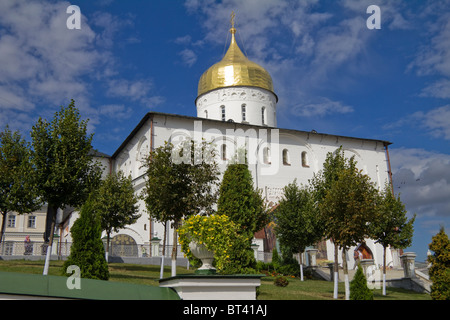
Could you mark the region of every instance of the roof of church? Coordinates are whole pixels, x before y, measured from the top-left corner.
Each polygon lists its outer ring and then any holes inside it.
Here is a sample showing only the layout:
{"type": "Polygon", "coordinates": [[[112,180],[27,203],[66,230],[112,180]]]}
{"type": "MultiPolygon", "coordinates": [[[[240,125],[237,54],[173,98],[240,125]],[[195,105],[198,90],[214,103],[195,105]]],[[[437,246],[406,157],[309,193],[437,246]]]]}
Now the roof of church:
{"type": "Polygon", "coordinates": [[[382,143],[385,146],[391,145],[393,143],[385,140],[353,137],[349,136],[336,135],[323,133],[319,133],[315,131],[307,131],[291,129],[273,127],[253,125],[249,124],[234,122],[226,122],[219,120],[201,118],[190,116],[174,114],[158,112],[148,112],[141,120],[138,124],[124,141],[114,153],[114,154],[110,157],[114,159],[135,135],[147,121],[149,119],[154,116],[162,116],[180,118],[187,119],[192,121],[197,120],[208,122],[214,122],[218,124],[230,126],[235,126],[237,125],[247,127],[260,127],[266,129],[277,129],[281,132],[288,132],[310,134],[319,135],[327,137],[331,137],[351,139],[369,141],[382,143]]]}

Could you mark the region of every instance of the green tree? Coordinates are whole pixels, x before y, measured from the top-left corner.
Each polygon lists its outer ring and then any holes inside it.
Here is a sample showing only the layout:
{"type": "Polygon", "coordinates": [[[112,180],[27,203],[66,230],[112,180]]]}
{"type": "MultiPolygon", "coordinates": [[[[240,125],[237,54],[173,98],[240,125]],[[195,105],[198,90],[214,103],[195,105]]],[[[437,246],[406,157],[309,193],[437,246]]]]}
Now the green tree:
{"type": "Polygon", "coordinates": [[[346,252],[350,246],[354,246],[361,242],[370,235],[369,225],[374,221],[376,214],[376,209],[377,191],[373,184],[368,176],[363,174],[358,170],[351,168],[340,171],[337,180],[333,182],[323,201],[318,205],[324,222],[325,234],[335,242],[343,251],[343,266],[346,285],[346,300],[349,296],[348,287],[348,269],[346,261],[346,252]]]}
{"type": "Polygon", "coordinates": [[[428,262],[432,264],[429,270],[430,278],[433,283],[431,287],[431,296],[433,300],[450,300],[450,241],[443,227],[441,227],[439,233],[432,237],[432,241],[429,246],[429,249],[434,253],[428,257],[428,262]]]}
{"type": "Polygon", "coordinates": [[[219,191],[219,196],[217,206],[217,213],[221,215],[227,215],[234,222],[240,226],[240,234],[247,238],[247,243],[243,243],[239,246],[234,246],[230,259],[238,272],[243,272],[249,271],[256,266],[256,262],[253,251],[251,248],[251,243],[255,232],[260,231],[268,222],[268,216],[261,193],[253,187],[253,180],[247,164],[243,163],[232,163],[227,166],[219,191]]]}
{"type": "MultiPolygon", "coordinates": [[[[165,224],[170,220],[174,229],[172,259],[172,276],[176,273],[177,237],[176,231],[182,219],[195,214],[209,214],[217,198],[216,190],[218,182],[219,170],[217,164],[214,160],[215,152],[210,143],[204,141],[197,143],[186,139],[183,143],[176,147],[172,144],[167,142],[162,146],[151,152],[144,165],[146,169],[146,184],[142,195],[149,215],[156,220],[165,224]]],[[[165,249],[165,233],[163,244],[163,252],[165,249]]]]}
{"type": "Polygon", "coordinates": [[[138,199],[135,194],[132,182],[131,177],[125,177],[121,171],[110,174],[101,183],[99,189],[95,192],[95,196],[93,200],[96,213],[100,216],[102,230],[106,230],[107,239],[105,260],[108,261],[108,257],[110,240],[110,236],[113,231],[118,233],[119,229],[131,224],[135,223],[140,216],[137,205],[138,199]]]}
{"type": "Polygon", "coordinates": [[[367,280],[364,274],[362,267],[358,264],[358,268],[355,274],[353,279],[350,284],[350,299],[353,300],[373,300],[373,292],[368,288],[367,284],[367,280]]]}
{"type": "Polygon", "coordinates": [[[23,139],[18,131],[12,133],[8,126],[0,134],[0,212],[2,215],[2,223],[0,233],[0,245],[3,238],[7,213],[13,211],[21,214],[33,212],[38,209],[41,205],[36,184],[35,170],[32,166],[30,159],[31,152],[29,144],[23,139]]]}
{"type": "Polygon", "coordinates": [[[103,243],[101,237],[102,232],[100,215],[98,215],[95,211],[92,199],[90,197],[81,208],[79,217],[75,222],[71,230],[73,242],[71,247],[71,251],[69,256],[63,265],[62,273],[66,274],[67,267],[74,264],[80,268],[82,278],[86,278],[104,280],[109,280],[109,275],[108,266],[105,257],[105,252],[103,243]]]}
{"type": "MultiPolygon", "coordinates": [[[[347,159],[344,154],[342,146],[333,152],[328,152],[322,169],[318,173],[314,173],[313,178],[309,181],[312,188],[315,200],[318,204],[322,203],[331,188],[333,183],[338,180],[338,176],[341,171],[345,169],[356,169],[356,162],[353,157],[347,159]]],[[[331,238],[334,244],[334,298],[337,299],[338,287],[338,252],[339,246],[335,239],[331,238]]],[[[320,219],[324,220],[324,225],[327,221],[327,217],[319,208],[320,219]]]]}
{"type": "Polygon", "coordinates": [[[36,170],[38,188],[44,202],[48,204],[46,223],[46,230],[44,234],[44,241],[48,243],[46,260],[43,273],[47,275],[51,249],[55,227],[57,209],[68,206],[79,207],[84,203],[92,189],[100,183],[101,169],[99,164],[95,162],[90,154],[93,134],[87,135],[87,121],[81,120],[79,113],[73,99],[67,108],[61,107],[60,111],[56,112],[51,123],[41,117],[33,127],[31,132],[32,142],[32,162],[36,170]]]}
{"type": "Polygon", "coordinates": [[[377,214],[376,221],[370,224],[370,228],[371,238],[383,246],[383,295],[386,295],[386,284],[385,280],[386,268],[386,249],[389,245],[394,248],[404,249],[410,246],[412,242],[413,232],[413,225],[415,218],[415,214],[409,221],[406,215],[405,205],[401,201],[399,196],[395,197],[392,192],[391,184],[387,184],[384,190],[379,194],[379,198],[377,201],[377,214]]]}
{"type": "MultiPolygon", "coordinates": [[[[300,258],[306,247],[314,244],[320,240],[323,236],[323,224],[319,218],[313,195],[311,190],[304,186],[300,188],[295,181],[284,187],[284,196],[275,211],[276,226],[275,230],[281,246],[291,247],[291,251],[299,253],[300,258]]],[[[300,259],[300,273],[301,279],[303,282],[303,273],[302,262],[300,259]]]]}

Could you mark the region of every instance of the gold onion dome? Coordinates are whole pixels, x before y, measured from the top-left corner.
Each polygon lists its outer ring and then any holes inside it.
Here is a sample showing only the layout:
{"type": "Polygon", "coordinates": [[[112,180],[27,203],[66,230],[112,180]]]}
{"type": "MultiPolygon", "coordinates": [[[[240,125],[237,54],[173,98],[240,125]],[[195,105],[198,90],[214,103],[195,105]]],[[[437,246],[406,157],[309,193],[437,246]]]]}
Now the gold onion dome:
{"type": "Polygon", "coordinates": [[[200,78],[198,86],[198,97],[206,93],[219,88],[242,86],[256,87],[268,90],[275,95],[271,76],[264,68],[248,59],[241,51],[236,42],[235,37],[236,30],[233,25],[230,31],[231,35],[231,43],[225,55],[220,62],[217,63],[210,67],[200,78]]]}

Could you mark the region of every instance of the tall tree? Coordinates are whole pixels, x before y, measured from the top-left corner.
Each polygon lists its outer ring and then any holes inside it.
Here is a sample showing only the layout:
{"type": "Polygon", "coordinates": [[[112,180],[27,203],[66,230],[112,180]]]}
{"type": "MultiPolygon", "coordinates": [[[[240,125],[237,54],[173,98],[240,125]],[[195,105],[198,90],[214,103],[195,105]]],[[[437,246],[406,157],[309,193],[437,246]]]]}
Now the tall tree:
{"type": "Polygon", "coordinates": [[[251,243],[255,233],[263,228],[269,222],[267,211],[264,205],[264,201],[259,190],[254,188],[251,174],[246,163],[232,163],[227,166],[219,191],[219,197],[217,207],[217,214],[226,215],[234,222],[240,226],[240,234],[247,238],[247,243],[241,248],[234,248],[233,252],[230,256],[231,260],[235,259],[234,264],[244,270],[248,268],[253,268],[256,262],[251,247],[251,243]]]}
{"type": "Polygon", "coordinates": [[[109,247],[110,243],[110,236],[113,231],[116,232],[127,225],[135,223],[141,215],[138,212],[138,205],[137,207],[138,198],[135,194],[132,182],[131,177],[125,177],[121,171],[110,174],[102,181],[98,190],[94,192],[93,205],[96,213],[100,216],[101,228],[106,231],[107,239],[106,252],[105,257],[108,262],[109,247]]]}
{"type": "Polygon", "coordinates": [[[361,242],[370,235],[369,225],[374,222],[376,215],[376,210],[377,190],[374,186],[369,177],[358,170],[353,168],[345,168],[338,173],[337,178],[332,184],[324,199],[319,205],[319,210],[321,213],[324,224],[325,234],[328,238],[332,238],[335,243],[342,249],[343,257],[343,263],[346,299],[349,300],[349,288],[348,271],[346,253],[350,246],[354,246],[361,242]]]}
{"type": "Polygon", "coordinates": [[[29,144],[23,139],[18,131],[12,133],[8,126],[0,134],[0,212],[2,215],[2,222],[0,234],[0,244],[2,241],[6,223],[6,216],[8,212],[13,211],[19,214],[30,213],[38,209],[41,205],[36,184],[35,171],[30,160],[31,153],[29,144]]]}
{"type": "Polygon", "coordinates": [[[32,162],[36,169],[38,186],[43,201],[47,202],[46,230],[44,236],[44,241],[48,243],[46,260],[43,274],[47,274],[55,227],[57,210],[67,206],[78,207],[83,204],[93,187],[97,186],[100,181],[101,169],[98,162],[94,162],[89,153],[91,151],[93,134],[87,135],[87,120],[81,120],[73,99],[67,108],[61,107],[60,111],[56,112],[51,123],[41,117],[33,127],[31,133],[33,150],[32,155],[32,162]]]}
{"type": "Polygon", "coordinates": [[[276,221],[275,231],[282,246],[286,246],[292,249],[291,252],[299,252],[300,262],[300,271],[301,279],[303,282],[303,270],[301,258],[301,254],[304,252],[306,247],[312,245],[320,240],[323,236],[323,224],[319,217],[312,192],[305,186],[299,187],[295,181],[284,187],[284,195],[274,213],[276,221]]]}
{"type": "Polygon", "coordinates": [[[412,244],[413,230],[413,225],[415,218],[415,214],[409,221],[406,215],[405,205],[401,201],[399,196],[395,197],[392,191],[391,185],[387,184],[384,189],[379,195],[379,198],[377,202],[377,214],[376,221],[370,224],[371,234],[371,238],[383,246],[383,287],[382,294],[386,296],[386,249],[390,246],[394,248],[403,249],[408,247],[412,244]]]}
{"type": "MultiPolygon", "coordinates": [[[[215,152],[211,145],[204,141],[196,143],[187,139],[177,147],[168,142],[151,152],[144,165],[146,169],[146,185],[142,194],[148,212],[151,217],[162,223],[172,222],[172,228],[174,229],[172,259],[172,275],[176,275],[177,237],[176,231],[182,218],[197,214],[206,214],[211,212],[217,198],[217,189],[219,170],[217,164],[214,160],[215,152]]],[[[165,243],[166,235],[163,237],[165,243]]]]}
{"type": "Polygon", "coordinates": [[[431,296],[433,300],[450,300],[450,243],[448,235],[445,232],[444,227],[441,227],[439,232],[432,238],[432,242],[430,243],[429,248],[434,253],[428,257],[428,262],[432,264],[429,270],[430,278],[433,283],[431,287],[431,296]]]}
{"type": "MultiPolygon", "coordinates": [[[[313,175],[313,178],[309,181],[314,191],[314,195],[316,203],[321,203],[331,188],[332,184],[338,179],[338,173],[347,168],[356,169],[356,163],[353,156],[349,159],[346,159],[342,146],[333,152],[328,152],[323,167],[318,173],[313,175]]],[[[331,239],[334,244],[334,298],[337,299],[338,287],[338,252],[339,244],[333,240],[335,239],[331,239]]],[[[322,219],[328,219],[325,215],[322,219]]],[[[320,210],[318,214],[322,214],[320,210]]]]}
{"type": "Polygon", "coordinates": [[[66,274],[67,267],[74,264],[80,268],[82,278],[86,278],[104,280],[109,280],[109,275],[108,266],[105,257],[105,252],[103,242],[101,238],[102,231],[101,224],[101,217],[95,211],[92,199],[90,198],[82,205],[80,212],[80,216],[75,222],[71,230],[73,241],[70,254],[64,263],[62,273],[66,274]]]}

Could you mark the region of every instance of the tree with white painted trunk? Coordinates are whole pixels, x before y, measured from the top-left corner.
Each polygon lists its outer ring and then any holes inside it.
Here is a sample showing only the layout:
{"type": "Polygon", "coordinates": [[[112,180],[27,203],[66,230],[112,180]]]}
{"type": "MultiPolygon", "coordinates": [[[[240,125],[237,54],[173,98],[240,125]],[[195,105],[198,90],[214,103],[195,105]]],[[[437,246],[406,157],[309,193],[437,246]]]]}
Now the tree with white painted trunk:
{"type": "Polygon", "coordinates": [[[188,139],[176,146],[167,142],[162,146],[151,152],[145,162],[146,172],[146,184],[142,194],[148,212],[150,216],[160,222],[165,223],[171,222],[173,230],[172,276],[176,276],[177,238],[177,229],[180,225],[182,219],[196,214],[210,213],[217,198],[217,191],[219,171],[215,158],[215,151],[211,144],[204,142],[195,142],[188,139]]]}
{"type": "Polygon", "coordinates": [[[98,162],[94,161],[91,154],[93,134],[87,135],[87,128],[88,120],[82,120],[73,99],[68,107],[61,107],[60,111],[56,112],[51,123],[41,117],[33,127],[31,132],[32,144],[32,163],[36,171],[36,180],[38,189],[43,201],[47,203],[46,229],[43,240],[48,244],[43,274],[47,275],[56,221],[57,210],[67,207],[81,207],[92,190],[96,188],[100,182],[102,170],[98,162]]]}
{"type": "Polygon", "coordinates": [[[369,235],[369,226],[374,220],[376,213],[376,209],[377,191],[369,177],[356,168],[356,162],[354,157],[346,158],[341,147],[334,152],[328,154],[323,165],[324,169],[314,176],[311,183],[314,188],[320,217],[323,223],[325,237],[332,240],[335,246],[334,271],[334,298],[337,299],[338,267],[338,249],[343,249],[343,265],[345,281],[345,296],[348,301],[349,297],[349,290],[348,271],[346,257],[346,252],[348,248],[361,242],[369,235]]]}
{"type": "Polygon", "coordinates": [[[371,238],[383,246],[383,285],[382,294],[386,296],[386,248],[391,247],[398,249],[403,249],[410,246],[412,242],[413,230],[413,224],[415,220],[415,214],[408,221],[405,205],[401,202],[399,194],[397,197],[393,194],[391,185],[387,184],[384,190],[379,194],[379,198],[377,202],[377,214],[376,221],[370,225],[371,233],[371,238]]]}
{"type": "Polygon", "coordinates": [[[319,218],[311,188],[304,186],[299,187],[295,181],[284,187],[284,195],[274,213],[276,226],[275,231],[279,240],[281,245],[291,248],[292,252],[298,252],[299,256],[300,272],[301,281],[303,281],[303,263],[301,256],[307,246],[317,243],[323,236],[323,232],[322,223],[319,218]]]}

